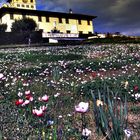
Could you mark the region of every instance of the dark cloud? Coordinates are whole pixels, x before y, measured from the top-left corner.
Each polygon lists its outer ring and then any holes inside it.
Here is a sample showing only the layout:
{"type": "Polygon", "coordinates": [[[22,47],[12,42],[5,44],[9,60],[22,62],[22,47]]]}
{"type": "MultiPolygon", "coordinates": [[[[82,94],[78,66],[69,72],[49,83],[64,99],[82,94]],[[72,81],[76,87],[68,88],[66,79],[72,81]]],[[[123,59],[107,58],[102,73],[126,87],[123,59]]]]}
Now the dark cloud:
{"type": "Polygon", "coordinates": [[[117,32],[117,31],[121,32],[125,34],[134,35],[140,35],[140,7],[139,9],[140,4],[140,0],[56,0],[38,0],[37,2],[39,6],[40,7],[44,10],[56,11],[63,12],[67,12],[69,8],[72,8],[74,13],[80,13],[85,14],[96,15],[97,17],[93,22],[95,26],[95,31],[100,32],[117,32]]]}

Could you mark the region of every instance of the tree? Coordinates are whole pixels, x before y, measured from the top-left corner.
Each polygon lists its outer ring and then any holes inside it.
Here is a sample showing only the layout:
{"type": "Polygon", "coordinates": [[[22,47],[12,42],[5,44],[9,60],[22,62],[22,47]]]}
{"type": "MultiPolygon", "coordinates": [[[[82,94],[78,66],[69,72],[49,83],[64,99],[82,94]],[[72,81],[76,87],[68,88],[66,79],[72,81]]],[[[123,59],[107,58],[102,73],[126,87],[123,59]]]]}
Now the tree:
{"type": "Polygon", "coordinates": [[[0,32],[5,32],[7,28],[7,24],[0,24],[0,32]]]}
{"type": "Polygon", "coordinates": [[[14,21],[16,22],[13,22],[11,29],[12,32],[29,32],[34,31],[37,26],[36,22],[32,19],[30,18],[22,18],[24,19],[16,20],[14,21]]]}

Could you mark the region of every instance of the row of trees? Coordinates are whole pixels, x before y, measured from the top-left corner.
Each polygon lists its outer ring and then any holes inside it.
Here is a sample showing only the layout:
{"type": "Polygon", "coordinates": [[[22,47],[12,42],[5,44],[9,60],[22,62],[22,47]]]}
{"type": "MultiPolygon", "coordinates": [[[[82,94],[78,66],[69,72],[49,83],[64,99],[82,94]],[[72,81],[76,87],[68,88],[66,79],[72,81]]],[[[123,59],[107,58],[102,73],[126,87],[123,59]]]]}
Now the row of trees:
{"type": "MultiPolygon", "coordinates": [[[[24,19],[16,20],[14,21],[16,22],[13,22],[11,29],[12,32],[28,32],[35,31],[35,29],[37,26],[36,22],[32,19],[30,18],[22,18],[24,19]]],[[[0,24],[0,32],[5,32],[7,28],[7,24],[0,24]]]]}

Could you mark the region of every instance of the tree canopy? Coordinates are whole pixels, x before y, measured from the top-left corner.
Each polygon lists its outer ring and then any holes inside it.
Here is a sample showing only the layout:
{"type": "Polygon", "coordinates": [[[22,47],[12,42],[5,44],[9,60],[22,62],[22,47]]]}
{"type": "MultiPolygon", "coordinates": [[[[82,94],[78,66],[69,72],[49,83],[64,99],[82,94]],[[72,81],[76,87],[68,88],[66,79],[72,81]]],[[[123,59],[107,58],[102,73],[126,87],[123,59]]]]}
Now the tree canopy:
{"type": "Polygon", "coordinates": [[[14,21],[16,22],[13,22],[11,29],[12,32],[29,32],[34,31],[37,26],[36,22],[32,19],[30,18],[22,18],[24,19],[16,20],[14,21]]]}

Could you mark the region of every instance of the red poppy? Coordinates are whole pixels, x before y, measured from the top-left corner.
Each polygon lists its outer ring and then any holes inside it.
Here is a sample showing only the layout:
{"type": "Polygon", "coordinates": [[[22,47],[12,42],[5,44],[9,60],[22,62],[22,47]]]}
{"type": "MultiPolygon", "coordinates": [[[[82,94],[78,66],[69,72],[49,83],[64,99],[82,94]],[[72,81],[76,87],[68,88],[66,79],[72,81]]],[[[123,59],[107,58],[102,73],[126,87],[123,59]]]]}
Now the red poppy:
{"type": "Polygon", "coordinates": [[[134,87],[134,91],[137,92],[139,88],[136,84],[134,87]]]}
{"type": "Polygon", "coordinates": [[[91,75],[94,79],[97,75],[97,73],[96,72],[92,72],[91,75]]]}
{"type": "Polygon", "coordinates": [[[28,100],[31,100],[29,99],[33,96],[29,95],[27,95],[24,97],[28,100]]]}
{"type": "Polygon", "coordinates": [[[17,106],[22,104],[23,102],[23,100],[21,99],[19,99],[15,101],[15,103],[17,106]]]}

